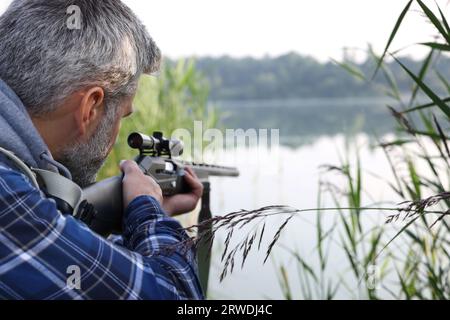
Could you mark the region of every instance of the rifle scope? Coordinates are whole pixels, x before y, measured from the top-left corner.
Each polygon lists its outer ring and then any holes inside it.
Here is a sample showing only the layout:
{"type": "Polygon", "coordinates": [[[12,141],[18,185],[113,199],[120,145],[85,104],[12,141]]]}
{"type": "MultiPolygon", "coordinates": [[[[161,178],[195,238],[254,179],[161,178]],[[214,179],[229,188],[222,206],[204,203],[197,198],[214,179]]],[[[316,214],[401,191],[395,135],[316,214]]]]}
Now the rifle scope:
{"type": "Polygon", "coordinates": [[[175,139],[169,139],[165,138],[161,132],[154,132],[152,136],[148,136],[141,133],[136,132],[129,135],[128,139],[128,143],[131,148],[135,149],[139,149],[141,153],[151,153],[158,156],[164,155],[173,156],[180,156],[183,152],[183,145],[182,141],[175,139]]]}

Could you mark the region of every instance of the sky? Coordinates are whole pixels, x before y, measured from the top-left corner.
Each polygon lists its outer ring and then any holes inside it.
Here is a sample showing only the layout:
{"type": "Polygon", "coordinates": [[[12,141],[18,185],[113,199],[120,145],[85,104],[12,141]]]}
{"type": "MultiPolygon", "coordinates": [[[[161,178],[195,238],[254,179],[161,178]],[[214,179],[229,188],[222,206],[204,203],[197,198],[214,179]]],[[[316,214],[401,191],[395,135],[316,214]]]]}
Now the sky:
{"type": "MultiPolygon", "coordinates": [[[[351,53],[361,58],[364,50],[370,42],[378,52],[382,51],[400,13],[408,1],[405,0],[229,0],[122,0],[134,10],[148,28],[150,33],[166,56],[173,58],[192,56],[215,56],[228,55],[236,57],[250,56],[261,57],[266,55],[275,56],[292,51],[311,56],[321,61],[326,61],[330,58],[341,60],[344,47],[353,48],[351,53]]],[[[419,42],[430,40],[434,33],[431,27],[419,13],[417,4],[414,3],[393,45],[394,50],[419,42]]],[[[425,54],[425,49],[418,46],[413,46],[406,49],[404,53],[419,58],[425,54]]],[[[436,0],[446,13],[449,0],[436,0]]],[[[12,0],[0,0],[0,12],[2,12],[12,0]]],[[[425,0],[426,3],[434,7],[434,0],[425,0]]]]}

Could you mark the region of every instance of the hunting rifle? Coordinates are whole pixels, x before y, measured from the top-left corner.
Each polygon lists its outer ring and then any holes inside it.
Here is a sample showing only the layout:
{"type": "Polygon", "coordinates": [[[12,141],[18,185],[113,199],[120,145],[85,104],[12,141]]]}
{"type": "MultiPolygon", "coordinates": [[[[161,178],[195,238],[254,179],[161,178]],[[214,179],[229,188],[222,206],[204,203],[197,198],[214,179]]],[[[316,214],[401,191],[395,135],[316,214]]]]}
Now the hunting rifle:
{"type": "MultiPolygon", "coordinates": [[[[139,133],[131,133],[128,138],[128,144],[131,148],[139,150],[139,155],[134,159],[143,173],[154,178],[161,188],[164,196],[170,196],[181,193],[186,193],[190,191],[184,180],[185,170],[186,165],[192,168],[202,183],[204,187],[198,219],[198,223],[203,225],[197,232],[204,234],[207,240],[212,228],[211,223],[201,223],[211,219],[210,202],[210,189],[209,176],[224,176],[235,177],[239,176],[239,172],[236,168],[213,165],[192,163],[173,158],[179,156],[183,153],[183,143],[178,140],[165,138],[161,132],[154,132],[152,136],[139,133]]],[[[85,222],[92,230],[105,237],[111,234],[121,234],[123,215],[122,186],[123,174],[96,183],[83,190],[83,201],[75,217],[85,222]]],[[[197,253],[200,282],[206,293],[209,275],[211,243],[206,240],[200,240],[197,249],[197,253]]]]}
{"type": "MultiPolygon", "coordinates": [[[[139,133],[131,133],[128,138],[128,144],[131,148],[139,150],[139,154],[135,160],[142,172],[154,178],[161,188],[164,196],[170,196],[181,193],[186,193],[190,191],[184,180],[185,173],[184,169],[187,165],[192,168],[204,186],[204,194],[201,202],[208,201],[210,188],[208,180],[210,176],[225,176],[236,177],[240,174],[236,168],[192,163],[172,158],[182,154],[183,146],[181,141],[173,139],[166,139],[161,132],[154,132],[152,136],[139,133]]],[[[91,209],[80,210],[77,217],[85,222],[92,230],[105,237],[111,234],[122,234],[123,203],[122,198],[122,174],[96,183],[83,190],[83,199],[87,201],[91,209]]],[[[202,210],[209,210],[209,203],[206,204],[208,209],[203,202],[202,210]]]]}

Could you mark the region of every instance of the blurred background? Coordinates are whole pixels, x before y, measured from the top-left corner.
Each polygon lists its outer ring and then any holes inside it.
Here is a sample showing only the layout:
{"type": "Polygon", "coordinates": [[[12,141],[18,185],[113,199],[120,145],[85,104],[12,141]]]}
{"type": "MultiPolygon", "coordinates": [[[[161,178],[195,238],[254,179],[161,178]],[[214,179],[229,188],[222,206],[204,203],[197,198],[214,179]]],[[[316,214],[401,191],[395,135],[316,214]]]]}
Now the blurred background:
{"type": "MultiPolygon", "coordinates": [[[[412,277],[409,245],[396,244],[380,258],[376,254],[403,225],[386,226],[385,221],[391,212],[383,210],[364,212],[344,207],[395,207],[401,200],[414,200],[433,193],[433,181],[426,186],[419,177],[433,175],[432,165],[417,154],[433,157],[437,143],[441,147],[443,163],[448,162],[443,141],[420,141],[411,147],[403,142],[411,138],[399,119],[387,106],[407,108],[430,103],[430,98],[404,68],[387,54],[382,64],[378,64],[403,10],[408,10],[387,51],[396,55],[409,70],[425,79],[429,87],[439,97],[447,95],[450,60],[446,54],[449,49],[416,44],[428,42],[437,43],[443,36],[419,2],[397,1],[324,0],[310,1],[278,0],[215,1],[207,0],[170,0],[158,1],[124,0],[143,21],[165,56],[164,66],[158,77],[143,77],[136,101],[137,113],[124,123],[119,140],[100,177],[116,174],[118,160],[134,155],[123,142],[129,132],[162,130],[168,134],[179,127],[193,131],[193,120],[202,120],[205,128],[234,129],[279,129],[281,146],[277,158],[261,156],[261,150],[242,148],[218,155],[208,154],[209,159],[216,164],[237,166],[241,173],[240,178],[212,178],[211,202],[213,215],[222,215],[242,209],[252,210],[271,205],[284,205],[300,209],[315,208],[336,208],[329,211],[314,211],[297,214],[284,230],[269,259],[263,264],[267,246],[286,217],[269,217],[261,250],[252,250],[242,270],[239,265],[221,282],[220,277],[224,264],[221,258],[228,231],[219,231],[214,243],[208,297],[214,299],[391,298],[431,294],[429,289],[418,290],[430,280],[427,273],[412,277]]],[[[429,114],[416,113],[407,118],[417,131],[433,131],[426,138],[443,138],[429,114]]],[[[262,226],[256,222],[235,233],[232,243],[239,243],[250,232],[262,226]]],[[[449,33],[434,1],[424,1],[435,13],[445,32],[449,33]]],[[[444,17],[448,11],[447,1],[437,1],[444,17]]],[[[0,0],[0,13],[11,1],[0,0]]],[[[441,174],[441,185],[447,186],[446,178],[441,174]]],[[[449,288],[438,288],[441,293],[449,288]]]]}

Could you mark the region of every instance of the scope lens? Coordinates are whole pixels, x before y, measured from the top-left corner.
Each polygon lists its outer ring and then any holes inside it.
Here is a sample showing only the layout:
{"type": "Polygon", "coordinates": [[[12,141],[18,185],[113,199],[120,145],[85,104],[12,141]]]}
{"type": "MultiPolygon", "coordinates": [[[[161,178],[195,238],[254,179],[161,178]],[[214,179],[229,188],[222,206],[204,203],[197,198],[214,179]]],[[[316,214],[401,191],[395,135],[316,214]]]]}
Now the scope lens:
{"type": "Polygon", "coordinates": [[[143,138],[140,134],[134,133],[128,137],[128,143],[130,147],[136,149],[140,149],[143,145],[143,138]]]}

